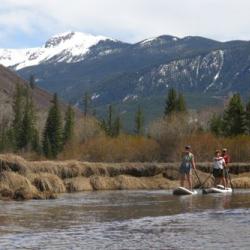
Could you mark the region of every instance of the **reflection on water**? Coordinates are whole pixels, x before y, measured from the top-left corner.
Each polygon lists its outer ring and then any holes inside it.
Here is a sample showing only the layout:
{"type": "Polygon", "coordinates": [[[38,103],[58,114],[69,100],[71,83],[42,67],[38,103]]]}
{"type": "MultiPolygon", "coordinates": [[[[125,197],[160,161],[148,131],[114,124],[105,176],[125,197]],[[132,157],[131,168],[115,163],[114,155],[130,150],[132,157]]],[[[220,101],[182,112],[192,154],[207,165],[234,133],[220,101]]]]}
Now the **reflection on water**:
{"type": "Polygon", "coordinates": [[[250,229],[250,192],[240,191],[232,195],[218,194],[187,196],[176,197],[165,191],[110,191],[108,192],[94,192],[62,195],[59,199],[50,201],[0,202],[0,249],[205,249],[249,249],[250,243],[249,235],[250,229]]]}

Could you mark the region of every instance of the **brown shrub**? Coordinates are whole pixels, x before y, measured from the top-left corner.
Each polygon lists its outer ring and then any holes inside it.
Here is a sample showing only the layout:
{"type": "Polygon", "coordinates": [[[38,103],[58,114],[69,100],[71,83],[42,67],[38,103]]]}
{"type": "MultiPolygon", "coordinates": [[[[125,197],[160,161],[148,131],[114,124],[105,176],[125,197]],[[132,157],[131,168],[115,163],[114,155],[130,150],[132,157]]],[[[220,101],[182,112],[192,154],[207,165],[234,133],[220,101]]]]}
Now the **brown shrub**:
{"type": "Polygon", "coordinates": [[[189,116],[181,114],[179,115],[176,114],[171,116],[160,119],[152,123],[149,128],[149,135],[153,138],[157,140],[161,147],[161,160],[170,162],[174,161],[178,161],[180,156],[183,149],[180,151],[177,150],[180,146],[183,147],[182,143],[182,139],[189,135],[194,133],[196,130],[196,124],[191,121],[189,116]]]}
{"type": "Polygon", "coordinates": [[[96,138],[81,146],[82,150],[81,157],[82,160],[102,162],[114,162],[139,161],[143,162],[148,161],[153,161],[159,159],[159,146],[155,140],[146,138],[145,137],[137,136],[122,135],[116,138],[112,138],[104,136],[102,137],[96,138]]]}
{"type": "MultiPolygon", "coordinates": [[[[226,138],[222,137],[218,137],[210,133],[197,133],[186,137],[182,139],[181,146],[188,144],[192,145],[192,149],[195,154],[197,160],[202,162],[207,161],[212,161],[214,155],[214,151],[217,149],[227,148],[233,162],[243,162],[250,161],[250,136],[241,136],[226,138]]],[[[180,147],[175,150],[180,151],[181,149],[180,147]]]]}

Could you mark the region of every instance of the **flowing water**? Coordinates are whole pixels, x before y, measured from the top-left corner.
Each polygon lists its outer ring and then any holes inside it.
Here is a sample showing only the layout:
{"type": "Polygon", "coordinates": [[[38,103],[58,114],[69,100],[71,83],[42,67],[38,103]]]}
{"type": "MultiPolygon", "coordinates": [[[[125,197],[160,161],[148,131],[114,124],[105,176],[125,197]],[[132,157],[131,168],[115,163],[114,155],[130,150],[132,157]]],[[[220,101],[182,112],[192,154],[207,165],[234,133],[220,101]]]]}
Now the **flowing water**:
{"type": "Polygon", "coordinates": [[[58,200],[17,202],[11,201],[0,201],[0,249],[105,249],[226,249],[250,249],[250,191],[236,191],[233,195],[216,194],[175,197],[169,191],[115,191],[91,192],[61,195],[58,200]]]}

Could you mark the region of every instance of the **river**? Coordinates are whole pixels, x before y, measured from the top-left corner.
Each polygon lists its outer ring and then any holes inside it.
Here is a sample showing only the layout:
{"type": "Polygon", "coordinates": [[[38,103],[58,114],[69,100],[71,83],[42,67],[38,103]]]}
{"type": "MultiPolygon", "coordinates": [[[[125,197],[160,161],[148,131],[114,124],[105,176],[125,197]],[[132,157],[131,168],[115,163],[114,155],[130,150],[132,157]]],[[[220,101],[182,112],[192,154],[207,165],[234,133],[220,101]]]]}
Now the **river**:
{"type": "Polygon", "coordinates": [[[35,200],[22,202],[8,201],[0,201],[0,249],[93,249],[216,249],[250,249],[250,191],[239,190],[232,195],[216,194],[175,197],[168,191],[113,191],[91,192],[61,195],[57,200],[35,200]]]}

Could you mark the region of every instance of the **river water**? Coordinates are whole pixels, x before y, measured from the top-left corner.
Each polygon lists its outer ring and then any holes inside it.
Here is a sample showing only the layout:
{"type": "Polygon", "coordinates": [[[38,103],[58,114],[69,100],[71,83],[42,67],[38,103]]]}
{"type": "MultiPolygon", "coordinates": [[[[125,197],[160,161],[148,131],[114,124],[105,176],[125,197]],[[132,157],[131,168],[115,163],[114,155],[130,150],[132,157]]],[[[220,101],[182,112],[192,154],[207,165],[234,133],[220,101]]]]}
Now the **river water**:
{"type": "Polygon", "coordinates": [[[216,194],[175,197],[168,191],[115,191],[91,192],[61,195],[57,200],[16,202],[12,201],[0,201],[0,249],[104,249],[225,249],[250,249],[250,191],[239,190],[232,195],[216,194]]]}

